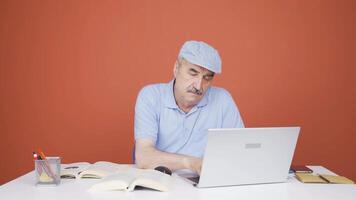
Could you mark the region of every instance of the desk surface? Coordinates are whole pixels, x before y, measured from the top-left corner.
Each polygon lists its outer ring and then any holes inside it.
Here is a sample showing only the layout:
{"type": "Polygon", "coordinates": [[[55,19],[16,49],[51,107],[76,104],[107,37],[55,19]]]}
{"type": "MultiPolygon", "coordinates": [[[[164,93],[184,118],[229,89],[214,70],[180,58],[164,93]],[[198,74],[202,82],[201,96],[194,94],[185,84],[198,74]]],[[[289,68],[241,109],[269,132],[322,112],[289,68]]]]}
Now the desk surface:
{"type": "MultiPolygon", "coordinates": [[[[39,200],[46,199],[74,199],[78,200],[91,199],[143,199],[148,200],[153,199],[157,200],[162,199],[225,199],[264,199],[303,200],[309,199],[318,200],[352,200],[356,200],[356,185],[332,184],[304,184],[298,181],[291,175],[286,183],[251,185],[210,188],[198,189],[179,177],[174,176],[175,186],[170,192],[160,192],[148,190],[137,190],[133,192],[111,191],[113,192],[94,193],[86,192],[89,187],[101,180],[62,180],[60,186],[48,186],[36,187],[34,184],[34,172],[31,172],[0,186],[0,199],[34,199],[39,200]]],[[[325,168],[319,166],[310,166],[315,172],[320,173],[333,174],[325,168]]]]}

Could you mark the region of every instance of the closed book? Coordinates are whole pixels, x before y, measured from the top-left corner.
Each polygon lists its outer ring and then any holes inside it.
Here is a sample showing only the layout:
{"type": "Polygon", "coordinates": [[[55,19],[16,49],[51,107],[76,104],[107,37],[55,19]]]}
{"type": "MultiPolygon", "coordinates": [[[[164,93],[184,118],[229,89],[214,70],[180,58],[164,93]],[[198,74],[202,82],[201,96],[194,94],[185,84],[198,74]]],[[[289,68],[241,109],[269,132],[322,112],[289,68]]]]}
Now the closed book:
{"type": "Polygon", "coordinates": [[[329,183],[340,184],[353,184],[355,183],[351,180],[345,177],[341,176],[330,175],[320,174],[319,176],[325,180],[329,183]]]}
{"type": "Polygon", "coordinates": [[[320,176],[309,173],[297,173],[295,174],[297,178],[297,179],[304,183],[328,183],[327,181],[320,177],[320,176]]]}

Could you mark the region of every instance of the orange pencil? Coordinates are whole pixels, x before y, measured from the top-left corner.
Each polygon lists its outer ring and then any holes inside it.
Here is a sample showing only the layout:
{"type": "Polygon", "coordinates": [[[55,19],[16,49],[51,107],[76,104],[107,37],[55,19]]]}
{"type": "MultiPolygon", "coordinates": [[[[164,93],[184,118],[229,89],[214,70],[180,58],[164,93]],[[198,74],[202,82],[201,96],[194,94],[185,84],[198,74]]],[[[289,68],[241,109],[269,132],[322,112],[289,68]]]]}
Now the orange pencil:
{"type": "Polygon", "coordinates": [[[46,158],[45,154],[43,152],[40,148],[38,148],[38,152],[43,160],[47,159],[46,158]]]}

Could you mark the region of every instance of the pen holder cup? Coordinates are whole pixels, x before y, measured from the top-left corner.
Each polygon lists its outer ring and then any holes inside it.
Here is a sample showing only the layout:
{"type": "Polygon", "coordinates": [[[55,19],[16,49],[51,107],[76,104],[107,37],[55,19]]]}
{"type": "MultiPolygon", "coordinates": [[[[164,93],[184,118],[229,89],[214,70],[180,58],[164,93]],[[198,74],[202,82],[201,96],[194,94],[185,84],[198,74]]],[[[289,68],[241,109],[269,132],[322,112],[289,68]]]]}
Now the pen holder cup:
{"type": "Polygon", "coordinates": [[[60,164],[61,162],[60,157],[47,157],[46,159],[42,160],[35,160],[35,171],[36,181],[36,185],[56,185],[60,184],[60,164]]]}

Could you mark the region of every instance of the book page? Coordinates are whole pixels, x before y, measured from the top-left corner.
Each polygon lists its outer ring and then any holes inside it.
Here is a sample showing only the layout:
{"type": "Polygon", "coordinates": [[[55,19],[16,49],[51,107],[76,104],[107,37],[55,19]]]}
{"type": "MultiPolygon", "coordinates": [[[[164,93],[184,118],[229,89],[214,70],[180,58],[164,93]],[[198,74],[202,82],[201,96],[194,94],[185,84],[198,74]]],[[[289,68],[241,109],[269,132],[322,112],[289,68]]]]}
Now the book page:
{"type": "Polygon", "coordinates": [[[66,179],[74,179],[78,177],[80,172],[81,172],[89,168],[91,164],[87,162],[76,162],[78,163],[62,164],[61,165],[61,178],[66,179]]]}
{"type": "Polygon", "coordinates": [[[92,186],[88,191],[95,192],[109,191],[116,190],[133,191],[136,186],[140,186],[160,191],[167,191],[172,188],[172,184],[173,178],[168,175],[155,170],[147,169],[138,169],[131,166],[124,169],[123,168],[119,171],[106,177],[100,182],[92,186]]]}
{"type": "Polygon", "coordinates": [[[89,190],[91,192],[99,192],[106,191],[119,190],[123,190],[127,191],[130,184],[131,183],[137,178],[137,173],[135,173],[135,171],[127,169],[128,170],[123,170],[114,174],[110,175],[106,177],[100,182],[92,186],[89,190]]]}
{"type": "Polygon", "coordinates": [[[128,191],[133,191],[136,186],[140,186],[160,191],[167,191],[171,189],[172,187],[172,181],[173,181],[171,176],[155,170],[147,169],[135,169],[136,179],[135,181],[131,183],[128,189],[128,191]]]}
{"type": "Polygon", "coordinates": [[[111,162],[104,161],[100,161],[93,164],[87,169],[80,173],[79,177],[84,178],[94,178],[98,179],[103,178],[110,175],[123,170],[127,169],[129,167],[126,165],[124,165],[111,162]]]}

